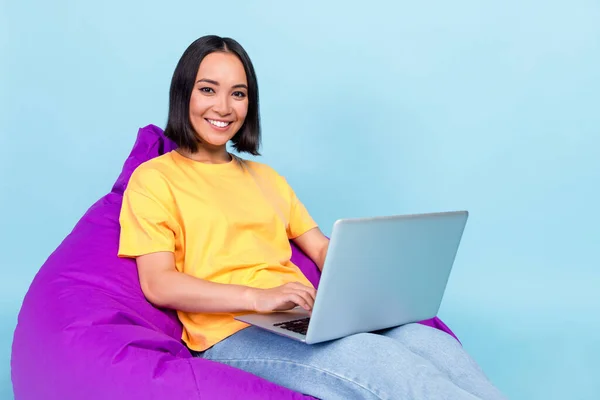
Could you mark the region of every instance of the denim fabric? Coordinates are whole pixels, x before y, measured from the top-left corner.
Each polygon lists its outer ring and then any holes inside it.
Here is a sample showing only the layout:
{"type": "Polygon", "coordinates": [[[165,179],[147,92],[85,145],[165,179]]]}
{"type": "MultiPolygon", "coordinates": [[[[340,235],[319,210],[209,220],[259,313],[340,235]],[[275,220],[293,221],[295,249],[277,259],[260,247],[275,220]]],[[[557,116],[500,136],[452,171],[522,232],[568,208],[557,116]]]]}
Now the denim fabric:
{"type": "Polygon", "coordinates": [[[288,388],[323,400],[378,399],[422,399],[426,400],[449,399],[482,399],[489,400],[504,399],[501,393],[490,382],[476,363],[456,340],[442,331],[419,324],[408,324],[403,326],[373,333],[356,334],[337,340],[314,345],[309,345],[254,327],[244,329],[203,352],[194,355],[233,366],[259,376],[288,388]]]}

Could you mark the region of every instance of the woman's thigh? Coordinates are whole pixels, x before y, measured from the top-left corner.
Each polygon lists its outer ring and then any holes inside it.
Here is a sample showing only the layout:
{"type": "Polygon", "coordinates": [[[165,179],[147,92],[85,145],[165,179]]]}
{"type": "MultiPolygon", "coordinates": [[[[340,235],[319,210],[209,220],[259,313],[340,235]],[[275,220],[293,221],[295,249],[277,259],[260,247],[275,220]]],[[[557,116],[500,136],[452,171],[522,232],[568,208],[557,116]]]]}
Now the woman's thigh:
{"type": "Polygon", "coordinates": [[[239,368],[296,391],[322,399],[477,399],[454,384],[429,361],[411,351],[398,341],[389,337],[369,333],[353,335],[337,340],[319,344],[309,345],[268,332],[255,327],[249,327],[235,334],[202,353],[202,357],[239,368]]]}
{"type": "Polygon", "coordinates": [[[480,397],[487,399],[499,399],[503,397],[497,388],[493,386],[480,367],[457,340],[445,332],[422,324],[414,323],[378,332],[380,334],[395,340],[403,345],[413,353],[428,360],[458,386],[480,397]]]}

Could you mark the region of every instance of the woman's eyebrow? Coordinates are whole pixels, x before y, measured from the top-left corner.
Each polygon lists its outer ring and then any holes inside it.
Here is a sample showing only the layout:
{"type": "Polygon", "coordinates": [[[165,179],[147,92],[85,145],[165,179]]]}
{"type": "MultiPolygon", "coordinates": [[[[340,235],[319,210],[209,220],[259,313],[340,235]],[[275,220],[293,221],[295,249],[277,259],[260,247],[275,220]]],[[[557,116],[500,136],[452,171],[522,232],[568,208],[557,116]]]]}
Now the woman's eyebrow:
{"type": "Polygon", "coordinates": [[[209,79],[204,78],[199,80],[196,83],[204,82],[209,83],[214,85],[219,86],[219,83],[216,81],[209,79]]]}
{"type": "MultiPolygon", "coordinates": [[[[204,78],[199,80],[195,83],[205,82],[217,86],[221,85],[218,82],[211,79],[204,78]]],[[[231,87],[234,88],[243,88],[248,89],[248,86],[245,84],[237,84],[231,87]]]]}

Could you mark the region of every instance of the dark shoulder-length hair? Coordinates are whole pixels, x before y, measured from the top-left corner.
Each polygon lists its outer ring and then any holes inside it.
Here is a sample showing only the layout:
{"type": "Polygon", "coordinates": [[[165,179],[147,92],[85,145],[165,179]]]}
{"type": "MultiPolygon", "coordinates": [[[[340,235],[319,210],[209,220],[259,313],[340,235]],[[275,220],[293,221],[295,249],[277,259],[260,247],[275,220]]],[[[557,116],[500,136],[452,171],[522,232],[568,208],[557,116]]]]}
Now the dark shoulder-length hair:
{"type": "Polygon", "coordinates": [[[198,149],[199,139],[191,124],[189,116],[189,109],[191,96],[200,64],[207,55],[216,52],[226,52],[234,54],[239,58],[244,68],[248,85],[248,111],[244,123],[232,139],[233,147],[239,152],[245,152],[256,156],[260,155],[259,151],[261,134],[259,108],[259,99],[257,79],[253,65],[248,55],[242,46],[232,38],[224,38],[214,35],[208,35],[195,40],[184,52],[175,69],[170,87],[168,121],[164,132],[165,136],[174,141],[180,147],[194,152],[198,149]]]}

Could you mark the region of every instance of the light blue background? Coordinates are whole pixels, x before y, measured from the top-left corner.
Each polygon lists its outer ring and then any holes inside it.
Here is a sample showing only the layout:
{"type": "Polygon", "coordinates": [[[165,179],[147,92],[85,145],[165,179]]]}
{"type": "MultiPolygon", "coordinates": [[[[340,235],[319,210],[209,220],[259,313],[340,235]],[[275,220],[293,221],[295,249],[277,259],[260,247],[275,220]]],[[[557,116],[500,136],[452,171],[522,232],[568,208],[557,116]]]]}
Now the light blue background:
{"type": "Polygon", "coordinates": [[[258,71],[264,129],[263,159],[287,177],[325,232],[340,217],[469,209],[471,216],[440,314],[495,383],[512,399],[600,399],[600,302],[599,298],[600,192],[600,4],[596,1],[500,1],[358,2],[326,1],[322,2],[78,1],[3,0],[0,4],[0,187],[2,276],[0,280],[0,398],[12,398],[9,371],[10,345],[20,303],[36,271],[93,202],[110,190],[141,126],[151,123],[164,127],[170,78],[178,58],[191,41],[209,32],[234,37],[246,47],[258,71]]]}

